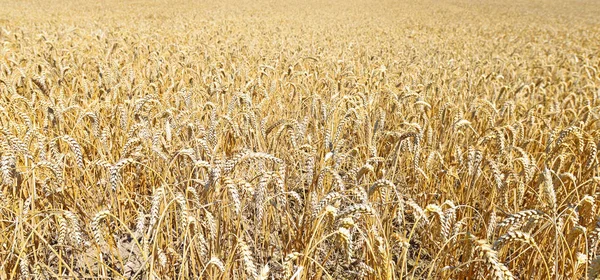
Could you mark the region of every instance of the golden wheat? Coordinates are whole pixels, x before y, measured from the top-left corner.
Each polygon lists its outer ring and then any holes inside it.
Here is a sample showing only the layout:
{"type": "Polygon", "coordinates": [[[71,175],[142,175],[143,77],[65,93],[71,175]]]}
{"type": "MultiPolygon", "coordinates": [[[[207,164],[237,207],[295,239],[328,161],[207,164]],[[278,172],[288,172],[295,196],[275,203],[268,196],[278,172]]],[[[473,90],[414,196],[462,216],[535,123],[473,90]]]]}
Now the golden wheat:
{"type": "Polygon", "coordinates": [[[598,277],[600,269],[598,250],[600,235],[600,168],[598,157],[600,134],[600,5],[594,2],[541,0],[493,1],[306,1],[136,2],[0,1],[0,279],[110,278],[124,279],[578,279],[598,277]]]}

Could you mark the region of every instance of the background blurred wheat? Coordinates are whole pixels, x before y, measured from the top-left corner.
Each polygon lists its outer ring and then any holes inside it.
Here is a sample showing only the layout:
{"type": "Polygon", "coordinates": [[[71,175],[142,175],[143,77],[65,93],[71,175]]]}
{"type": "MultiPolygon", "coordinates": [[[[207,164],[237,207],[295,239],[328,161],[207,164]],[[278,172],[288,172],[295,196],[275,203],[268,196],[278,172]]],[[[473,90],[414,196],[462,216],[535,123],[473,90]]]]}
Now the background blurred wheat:
{"type": "Polygon", "coordinates": [[[389,1],[249,1],[210,3],[181,1],[91,2],[86,1],[0,1],[0,279],[43,279],[95,277],[149,279],[468,279],[581,279],[600,275],[599,163],[597,153],[600,137],[600,4],[592,1],[443,1],[410,3],[389,1]]]}

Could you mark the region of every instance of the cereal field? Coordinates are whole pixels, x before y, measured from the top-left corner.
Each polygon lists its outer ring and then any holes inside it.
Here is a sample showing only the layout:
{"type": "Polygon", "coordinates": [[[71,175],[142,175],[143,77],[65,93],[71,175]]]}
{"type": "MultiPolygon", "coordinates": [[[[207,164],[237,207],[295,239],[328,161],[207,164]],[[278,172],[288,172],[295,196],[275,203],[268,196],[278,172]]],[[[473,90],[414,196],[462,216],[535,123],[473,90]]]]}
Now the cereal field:
{"type": "Polygon", "coordinates": [[[600,158],[600,1],[469,1],[465,0],[431,1],[321,1],[142,1],[0,0],[0,279],[592,279],[600,276],[600,158]]]}

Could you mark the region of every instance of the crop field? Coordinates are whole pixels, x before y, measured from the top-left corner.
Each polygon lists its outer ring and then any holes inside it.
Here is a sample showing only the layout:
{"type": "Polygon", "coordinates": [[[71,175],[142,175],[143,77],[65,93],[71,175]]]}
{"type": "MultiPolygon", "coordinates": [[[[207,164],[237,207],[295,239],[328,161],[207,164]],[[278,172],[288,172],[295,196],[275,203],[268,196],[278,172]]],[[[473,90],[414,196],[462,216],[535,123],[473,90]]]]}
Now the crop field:
{"type": "Polygon", "coordinates": [[[340,1],[140,1],[0,0],[0,279],[594,279],[600,276],[600,157],[600,1],[466,1],[340,1]]]}

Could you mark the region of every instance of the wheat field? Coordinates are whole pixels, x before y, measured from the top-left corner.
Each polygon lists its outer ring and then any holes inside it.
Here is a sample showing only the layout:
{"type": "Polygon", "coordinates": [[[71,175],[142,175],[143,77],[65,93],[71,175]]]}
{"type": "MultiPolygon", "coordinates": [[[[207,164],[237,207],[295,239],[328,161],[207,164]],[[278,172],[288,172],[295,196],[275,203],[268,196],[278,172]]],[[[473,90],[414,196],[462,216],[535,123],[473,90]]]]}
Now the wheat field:
{"type": "Polygon", "coordinates": [[[0,0],[0,279],[594,279],[600,276],[600,189],[599,147],[600,135],[600,2],[591,1],[385,1],[156,1],[0,0]]]}

